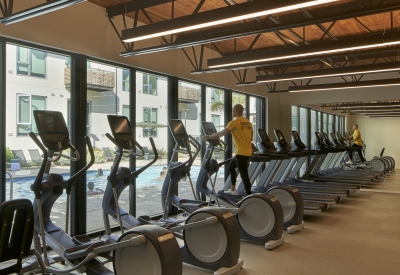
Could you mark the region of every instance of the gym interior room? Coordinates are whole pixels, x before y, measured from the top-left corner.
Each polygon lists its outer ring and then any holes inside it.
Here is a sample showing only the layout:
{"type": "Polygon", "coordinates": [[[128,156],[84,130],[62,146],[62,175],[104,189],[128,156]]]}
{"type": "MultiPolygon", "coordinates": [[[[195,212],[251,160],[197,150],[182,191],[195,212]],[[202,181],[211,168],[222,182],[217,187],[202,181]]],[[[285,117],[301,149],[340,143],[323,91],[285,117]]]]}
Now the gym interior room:
{"type": "Polygon", "coordinates": [[[0,176],[0,274],[51,274],[226,275],[301,274],[305,275],[370,274],[400,274],[400,173],[395,165],[400,158],[398,139],[400,129],[400,0],[109,0],[0,0],[0,176]],[[240,171],[233,191],[231,171],[240,171]]]}

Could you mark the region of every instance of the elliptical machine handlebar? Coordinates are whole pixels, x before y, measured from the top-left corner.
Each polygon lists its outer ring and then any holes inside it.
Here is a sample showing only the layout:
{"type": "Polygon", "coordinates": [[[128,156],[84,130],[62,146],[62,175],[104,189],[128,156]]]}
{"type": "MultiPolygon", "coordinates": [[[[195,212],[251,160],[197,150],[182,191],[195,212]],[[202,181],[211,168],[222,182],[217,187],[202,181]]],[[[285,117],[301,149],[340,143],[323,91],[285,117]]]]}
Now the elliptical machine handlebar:
{"type": "Polygon", "coordinates": [[[31,138],[37,145],[43,153],[43,161],[37,176],[34,182],[31,186],[31,190],[35,193],[35,197],[36,199],[40,199],[41,198],[42,184],[43,177],[46,165],[47,165],[48,157],[47,151],[43,144],[40,141],[36,135],[32,132],[30,132],[29,135],[31,138]]]}
{"type": "MultiPolygon", "coordinates": [[[[85,136],[85,142],[89,151],[91,157],[90,162],[86,164],[83,168],[67,180],[67,195],[69,191],[70,192],[71,187],[74,186],[75,182],[93,165],[95,161],[95,157],[93,148],[89,137],[87,136],[85,136]]],[[[80,154],[76,155],[79,156],[79,155],[80,154]]]]}
{"type": "Polygon", "coordinates": [[[61,157],[63,157],[72,161],[78,161],[80,159],[80,155],[76,148],[69,142],[69,146],[72,151],[75,155],[75,157],[73,157],[66,155],[62,154],[62,151],[54,153],[58,156],[54,159],[52,159],[48,158],[49,161],[54,162],[58,161],[61,157]]]}
{"type": "MultiPolygon", "coordinates": [[[[119,152],[117,155],[116,164],[115,162],[110,173],[111,179],[117,174],[118,167],[123,155],[122,153],[123,151],[123,147],[120,143],[120,142],[110,135],[111,134],[106,133],[106,137],[118,147],[119,152]]],[[[149,139],[152,149],[154,153],[154,157],[153,160],[148,163],[144,166],[131,173],[131,178],[136,178],[145,170],[150,166],[154,164],[158,159],[158,152],[154,142],[154,140],[151,136],[149,139]]],[[[136,141],[134,141],[136,146],[141,152],[142,150],[142,154],[135,153],[133,148],[131,148],[130,153],[128,156],[135,156],[140,157],[144,156],[144,150],[142,146],[136,141]]],[[[112,185],[116,184],[116,181],[111,180],[112,185]]]]}
{"type": "MultiPolygon", "coordinates": [[[[153,160],[148,163],[139,169],[133,172],[131,172],[131,177],[136,178],[144,171],[149,167],[155,163],[158,159],[158,154],[157,149],[155,145],[154,141],[152,137],[150,137],[149,140],[151,144],[152,149],[154,153],[154,157],[153,160]]],[[[142,150],[144,156],[144,152],[142,147],[137,147],[142,150]]],[[[141,145],[135,141],[136,146],[141,145]]]]}

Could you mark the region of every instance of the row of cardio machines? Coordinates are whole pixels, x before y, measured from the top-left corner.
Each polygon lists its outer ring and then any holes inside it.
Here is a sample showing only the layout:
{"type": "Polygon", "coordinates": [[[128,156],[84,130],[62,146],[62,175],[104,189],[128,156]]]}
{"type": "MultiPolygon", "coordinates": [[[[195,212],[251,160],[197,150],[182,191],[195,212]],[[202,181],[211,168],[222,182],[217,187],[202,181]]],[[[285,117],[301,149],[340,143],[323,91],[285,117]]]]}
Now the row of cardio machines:
{"type": "Polygon", "coordinates": [[[120,195],[125,188],[134,183],[134,179],[157,160],[157,151],[151,138],[150,141],[156,157],[145,166],[136,170],[118,166],[125,152],[125,157],[136,156],[144,156],[144,150],[134,139],[132,128],[127,117],[108,115],[108,120],[112,133],[106,135],[118,148],[110,173],[102,204],[105,235],[99,240],[93,240],[87,235],[70,236],[68,232],[69,222],[70,194],[74,187],[78,188],[81,183],[79,179],[90,167],[94,162],[94,153],[89,137],[84,137],[90,156],[90,162],[68,179],[57,173],[50,173],[51,162],[58,161],[62,156],[78,162],[80,158],[78,152],[69,140],[69,133],[62,113],[54,111],[42,111],[34,110],[34,117],[41,140],[33,133],[28,134],[43,152],[43,161],[37,177],[30,189],[36,194],[33,206],[34,231],[33,238],[36,251],[41,251],[41,257],[27,259],[19,273],[26,273],[44,266],[47,271],[56,274],[73,274],[84,273],[90,275],[136,274],[173,275],[181,275],[183,263],[210,270],[217,275],[234,274],[242,268],[243,262],[239,257],[240,251],[240,233],[238,223],[230,211],[220,208],[205,206],[189,215],[186,220],[175,220],[165,217],[158,221],[153,221],[145,216],[137,219],[120,208],[118,201],[120,195]],[[67,195],[66,225],[64,230],[52,222],[50,214],[55,202],[65,191],[67,195]],[[119,223],[121,235],[112,234],[109,219],[110,217],[119,223]],[[68,149],[74,153],[73,157],[61,154],[68,149]],[[177,237],[183,241],[183,245],[178,244],[177,237]],[[48,252],[47,247],[51,247],[52,257],[48,252]]]}
{"type": "MultiPolygon", "coordinates": [[[[360,167],[356,163],[360,163],[360,159],[354,160],[359,157],[358,154],[353,154],[353,159],[354,165],[346,165],[345,160],[349,159],[349,157],[344,157],[339,165],[345,168],[344,166],[351,169],[356,169],[374,171],[383,171],[386,175],[390,174],[394,171],[395,167],[395,162],[393,157],[387,156],[382,156],[386,148],[383,148],[379,156],[375,156],[369,161],[365,161],[365,166],[360,167]]],[[[331,133],[331,140],[328,139],[323,146],[333,148],[331,147],[338,148],[342,148],[350,150],[359,150],[359,146],[355,148],[351,146],[350,142],[348,141],[338,132],[336,136],[335,133],[331,133]]],[[[324,141],[327,139],[327,134],[322,133],[324,141]]],[[[364,154],[365,142],[361,151],[364,154]]],[[[346,133],[344,133],[346,137],[350,136],[346,133]]],[[[365,153],[364,156],[365,159],[365,153]]]]}
{"type": "Polygon", "coordinates": [[[333,181],[343,183],[357,184],[361,186],[370,186],[394,171],[395,167],[394,159],[390,157],[377,157],[370,161],[367,167],[369,169],[348,169],[344,163],[346,153],[350,150],[360,150],[360,148],[355,148],[346,143],[344,139],[339,133],[337,138],[333,133],[331,134],[332,140],[329,139],[327,133],[315,132],[317,141],[315,145],[317,149],[320,153],[314,158],[303,176],[303,179],[308,180],[312,180],[324,182],[329,181],[333,181]]]}

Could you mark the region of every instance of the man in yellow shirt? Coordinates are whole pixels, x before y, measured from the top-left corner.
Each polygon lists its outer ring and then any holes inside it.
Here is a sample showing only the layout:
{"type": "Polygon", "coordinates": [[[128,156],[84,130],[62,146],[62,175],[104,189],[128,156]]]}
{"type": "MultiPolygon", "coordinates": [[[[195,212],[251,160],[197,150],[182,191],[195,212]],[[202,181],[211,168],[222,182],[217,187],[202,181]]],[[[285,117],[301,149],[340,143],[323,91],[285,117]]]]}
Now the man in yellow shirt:
{"type": "MultiPolygon", "coordinates": [[[[353,131],[354,131],[352,136],[347,138],[350,140],[354,143],[353,146],[354,148],[355,146],[362,163],[361,166],[364,166],[365,164],[365,160],[362,154],[363,141],[362,140],[360,131],[358,129],[358,125],[356,124],[355,123],[352,127],[353,131]]],[[[353,151],[351,150],[348,151],[348,152],[350,159],[346,164],[353,164],[352,158],[353,154],[352,156],[353,151]]]]}
{"type": "Polygon", "coordinates": [[[253,153],[252,146],[253,129],[252,124],[249,120],[243,117],[243,113],[244,107],[240,104],[238,104],[233,107],[233,115],[236,119],[230,121],[226,127],[221,131],[211,135],[202,136],[202,140],[215,139],[219,139],[227,134],[232,133],[235,149],[236,147],[236,156],[232,160],[229,165],[229,169],[231,177],[231,189],[225,192],[229,194],[238,195],[236,188],[236,177],[237,179],[236,166],[238,169],[242,180],[244,184],[247,195],[251,195],[251,186],[248,174],[248,161],[252,154],[253,153]]]}

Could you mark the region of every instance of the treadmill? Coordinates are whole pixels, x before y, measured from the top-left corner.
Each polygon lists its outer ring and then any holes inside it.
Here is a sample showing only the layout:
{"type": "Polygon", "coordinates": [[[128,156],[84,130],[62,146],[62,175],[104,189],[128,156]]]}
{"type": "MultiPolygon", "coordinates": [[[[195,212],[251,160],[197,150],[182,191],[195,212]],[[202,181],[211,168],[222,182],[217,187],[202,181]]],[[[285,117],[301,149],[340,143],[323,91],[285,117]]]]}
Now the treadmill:
{"type": "Polygon", "coordinates": [[[316,202],[321,202],[328,203],[333,206],[335,203],[340,201],[351,192],[337,188],[331,188],[328,186],[320,187],[322,186],[313,186],[310,184],[306,185],[294,181],[286,180],[289,175],[292,179],[297,175],[297,171],[301,168],[308,156],[315,154],[310,151],[299,151],[301,150],[294,151],[292,147],[287,143],[281,131],[276,129],[274,132],[277,139],[276,146],[278,147],[278,151],[288,153],[292,158],[284,161],[275,176],[272,180],[273,184],[285,184],[295,186],[299,189],[303,196],[306,196],[310,199],[312,199],[316,202]],[[293,168],[296,164],[296,170],[293,172],[293,168]]]}
{"type": "MultiPolygon", "coordinates": [[[[255,192],[266,192],[272,188],[276,186],[286,186],[282,184],[276,184],[274,185],[270,184],[274,176],[281,166],[284,160],[290,159],[290,155],[277,152],[276,149],[267,136],[258,144],[259,151],[257,154],[265,155],[270,157],[271,161],[267,163],[258,163],[252,162],[249,167],[249,175],[251,184],[254,184],[257,180],[257,184],[251,189],[255,192]],[[266,165],[265,169],[262,168],[266,165]],[[259,177],[260,173],[262,175],[259,177]]],[[[307,194],[302,195],[301,191],[296,188],[295,191],[300,191],[303,201],[304,215],[319,215],[321,211],[327,209],[331,203],[331,205],[335,204],[335,200],[331,200],[329,203],[317,201],[311,196],[307,194]]],[[[237,187],[238,189],[243,188],[243,182],[240,182],[237,187]]]]}
{"type": "MultiPolygon", "coordinates": [[[[301,186],[307,186],[319,188],[323,188],[336,189],[340,190],[345,191],[347,195],[355,192],[360,189],[360,185],[355,185],[342,183],[330,182],[314,182],[304,181],[300,179],[296,178],[296,176],[304,163],[308,157],[303,157],[298,160],[296,164],[288,176],[285,180],[285,182],[290,182],[293,184],[298,184],[301,186]]],[[[292,136],[294,141],[292,145],[294,151],[300,151],[310,152],[314,156],[318,156],[318,151],[314,150],[308,150],[306,151],[306,147],[302,141],[297,131],[292,131],[292,136]]]]}
{"type": "MultiPolygon", "coordinates": [[[[320,132],[315,132],[317,139],[316,143],[316,147],[319,152],[314,158],[303,176],[303,180],[308,180],[326,182],[336,182],[354,184],[365,186],[370,185],[374,181],[375,177],[369,177],[363,178],[362,175],[363,172],[359,171],[354,171],[350,174],[344,175],[344,173],[339,173],[339,171],[329,171],[325,169],[329,169],[338,163],[339,158],[338,153],[341,152],[343,156],[346,150],[337,148],[327,144],[322,136],[320,132]],[[355,176],[354,172],[358,173],[355,176]]],[[[342,172],[346,172],[345,170],[341,169],[342,172]]]]}

